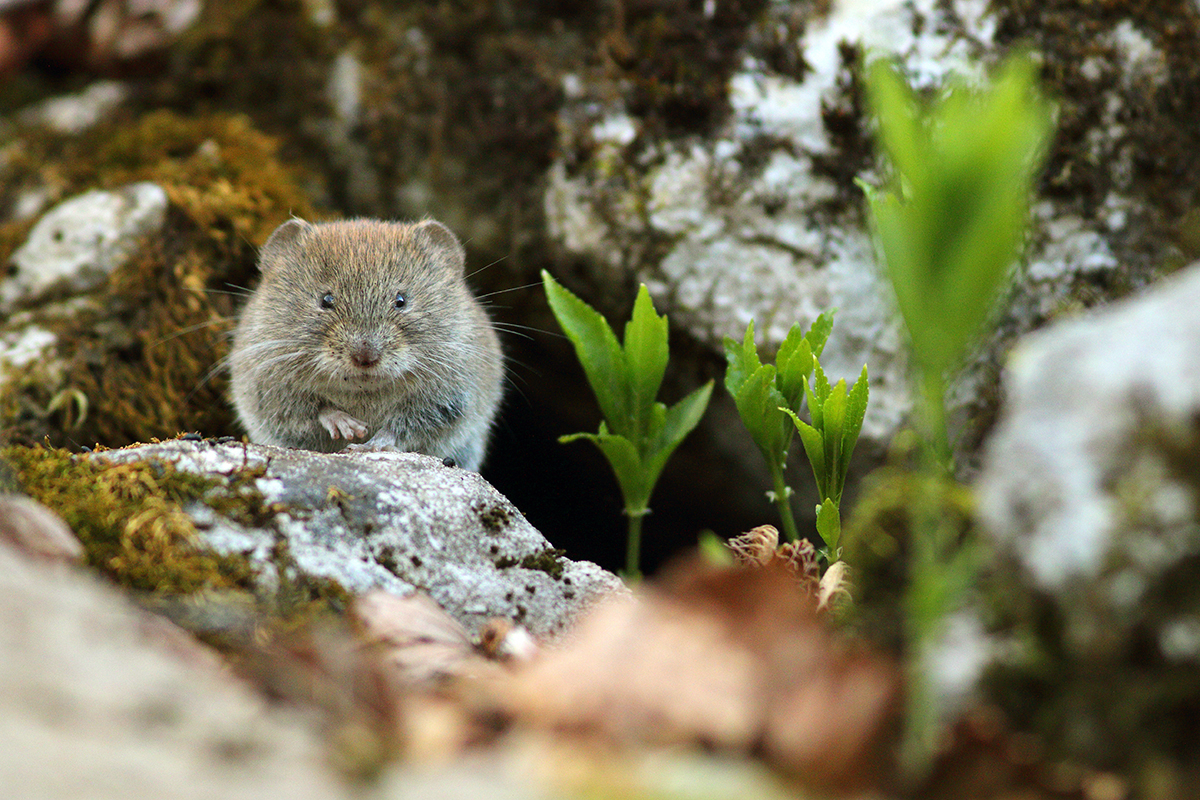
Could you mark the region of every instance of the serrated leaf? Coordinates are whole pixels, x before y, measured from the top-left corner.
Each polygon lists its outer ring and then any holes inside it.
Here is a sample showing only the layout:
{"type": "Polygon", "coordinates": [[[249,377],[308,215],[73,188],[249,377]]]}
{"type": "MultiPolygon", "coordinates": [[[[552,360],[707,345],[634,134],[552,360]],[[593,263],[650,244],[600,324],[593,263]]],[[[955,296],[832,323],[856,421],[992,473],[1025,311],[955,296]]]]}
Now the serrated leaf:
{"type": "Polygon", "coordinates": [[[739,414],[755,442],[770,464],[779,463],[783,456],[781,435],[783,430],[780,413],[777,409],[786,402],[776,386],[774,366],[762,365],[744,381],[735,399],[739,414]]]}
{"type": "Polygon", "coordinates": [[[847,404],[847,389],[845,380],[839,380],[831,390],[824,404],[822,437],[825,454],[825,462],[830,480],[826,492],[836,500],[840,500],[841,486],[837,481],[842,461],[842,446],[847,404]]]}
{"type": "Polygon", "coordinates": [[[703,416],[711,397],[713,382],[709,381],[686,396],[665,411],[663,425],[654,448],[660,450],[666,447],[675,447],[694,429],[703,416]]]}
{"type": "Polygon", "coordinates": [[[730,395],[736,397],[746,379],[760,368],[761,364],[754,341],[754,324],[752,320],[748,325],[741,344],[728,337],[724,338],[724,344],[727,367],[724,383],[726,388],[730,395]]]}
{"type": "Polygon", "coordinates": [[[844,486],[850,460],[862,429],[869,398],[869,385],[867,368],[865,364],[862,371],[849,391],[846,407],[842,449],[838,473],[835,477],[838,486],[844,486]]]}
{"type": "Polygon", "coordinates": [[[567,337],[571,341],[604,416],[611,428],[619,433],[626,432],[632,423],[628,397],[628,377],[624,353],[611,327],[603,317],[586,303],[554,280],[548,271],[542,270],[543,284],[550,307],[567,337]]]}
{"type": "Polygon", "coordinates": [[[646,479],[647,471],[634,444],[623,436],[605,433],[598,434],[579,433],[561,437],[558,441],[565,443],[580,440],[587,440],[596,445],[606,457],[618,481],[626,507],[627,512],[634,513],[646,510],[654,481],[646,479]]]}
{"type": "Polygon", "coordinates": [[[803,394],[803,379],[812,373],[814,362],[811,343],[806,339],[800,325],[796,324],[792,328],[776,356],[777,384],[789,408],[798,411],[803,394]]]}
{"type": "Polygon", "coordinates": [[[811,467],[820,496],[825,497],[829,481],[822,432],[800,419],[795,413],[788,409],[782,411],[789,416],[800,436],[802,444],[811,467]]]}
{"type": "Polygon", "coordinates": [[[668,322],[666,317],[657,315],[646,285],[642,284],[636,299],[631,318],[624,328],[624,348],[625,362],[630,377],[632,394],[631,410],[639,428],[636,433],[643,436],[650,434],[649,428],[651,409],[662,383],[668,360],[668,322]]]}
{"type": "Polygon", "coordinates": [[[824,404],[829,395],[830,389],[830,385],[826,374],[818,361],[814,366],[814,391],[819,403],[824,404]]]}
{"type": "Polygon", "coordinates": [[[833,324],[833,318],[838,309],[831,309],[820,314],[810,327],[809,331],[805,335],[805,339],[809,342],[814,358],[819,358],[831,333],[833,324]]]}
{"type": "Polygon", "coordinates": [[[662,429],[656,440],[646,454],[643,469],[649,486],[653,488],[667,461],[682,441],[696,426],[702,417],[710,399],[713,386],[711,381],[697,389],[666,410],[662,429]]]}
{"type": "Polygon", "coordinates": [[[834,560],[840,538],[840,515],[838,505],[834,500],[827,498],[817,507],[816,524],[817,532],[824,541],[830,553],[830,559],[834,560]]]}
{"type": "Polygon", "coordinates": [[[818,397],[814,390],[812,385],[807,377],[802,381],[809,410],[814,426],[819,429],[823,429],[823,398],[818,397]]]}
{"type": "Polygon", "coordinates": [[[897,66],[889,60],[880,59],[871,64],[868,70],[868,98],[879,127],[878,138],[895,169],[903,175],[918,175],[924,172],[923,159],[928,155],[927,136],[918,115],[918,106],[912,90],[900,74],[897,66]]]}

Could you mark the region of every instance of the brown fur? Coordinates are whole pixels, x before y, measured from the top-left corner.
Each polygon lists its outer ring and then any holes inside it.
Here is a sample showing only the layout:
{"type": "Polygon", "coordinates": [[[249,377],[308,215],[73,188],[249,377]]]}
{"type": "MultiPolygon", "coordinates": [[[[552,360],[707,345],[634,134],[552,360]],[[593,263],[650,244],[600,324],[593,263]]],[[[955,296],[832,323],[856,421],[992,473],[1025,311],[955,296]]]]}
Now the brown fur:
{"type": "Polygon", "coordinates": [[[450,230],[431,220],[413,224],[358,220],[313,225],[294,219],[278,228],[260,252],[262,280],[241,315],[230,357],[233,402],[253,442],[330,452],[345,448],[344,439],[368,437],[364,449],[393,448],[451,458],[466,469],[479,469],[502,394],[503,366],[498,339],[482,305],[472,296],[463,276],[465,253],[450,230]],[[404,295],[403,307],[396,307],[397,294],[404,295]]]}

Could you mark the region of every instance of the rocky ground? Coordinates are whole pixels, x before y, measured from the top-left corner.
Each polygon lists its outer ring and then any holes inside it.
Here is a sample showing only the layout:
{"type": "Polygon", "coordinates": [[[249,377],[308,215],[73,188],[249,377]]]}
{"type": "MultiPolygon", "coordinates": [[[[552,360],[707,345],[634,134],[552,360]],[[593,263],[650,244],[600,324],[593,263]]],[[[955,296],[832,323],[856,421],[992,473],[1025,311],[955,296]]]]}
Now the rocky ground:
{"type": "MultiPolygon", "coordinates": [[[[652,796],[1191,797],[1195,781],[1200,643],[1197,435],[1200,404],[1197,304],[1200,15],[1195,5],[934,0],[374,4],[354,1],[146,0],[140,3],[26,0],[0,7],[0,390],[0,610],[4,642],[0,782],[21,798],[108,796],[652,796]],[[512,384],[483,477],[412,454],[307,454],[242,444],[221,366],[240,295],[256,282],[255,249],[290,214],[314,220],[356,215],[442,219],[466,242],[473,281],[504,333],[512,384]],[[858,181],[880,182],[858,67],[865,56],[892,54],[918,89],[933,93],[953,74],[977,76],[1018,48],[1033,50],[1056,108],[1056,136],[1037,192],[1026,251],[992,321],[949,393],[958,482],[939,490],[939,513],[980,549],[979,577],[924,650],[913,649],[905,590],[922,487],[906,445],[913,404],[904,334],[879,279],[858,181]],[[871,399],[847,494],[846,558],[853,580],[832,604],[809,555],[752,569],[679,558],[706,528],[725,538],[776,520],[761,460],[723,391],[665,472],[646,525],[647,560],[660,574],[631,592],[611,573],[625,547],[615,483],[595,453],[554,439],[598,424],[594,401],[537,288],[543,268],[613,319],[626,317],[639,281],[671,320],[670,401],[723,372],[722,341],[753,321],[766,350],[828,308],[839,309],[823,362],[834,379],[870,367],[871,399]],[[914,668],[929,681],[939,736],[917,768],[907,757],[914,668]]],[[[795,457],[789,472],[802,529],[812,528],[808,467],[795,457]]]]}

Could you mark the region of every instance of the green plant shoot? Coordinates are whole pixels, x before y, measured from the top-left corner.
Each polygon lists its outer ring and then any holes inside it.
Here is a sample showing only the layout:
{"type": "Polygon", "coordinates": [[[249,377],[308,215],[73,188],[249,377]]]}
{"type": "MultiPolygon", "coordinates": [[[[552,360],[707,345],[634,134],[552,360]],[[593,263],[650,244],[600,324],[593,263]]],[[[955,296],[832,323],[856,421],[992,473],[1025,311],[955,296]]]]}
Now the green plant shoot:
{"type": "MultiPolygon", "coordinates": [[[[889,186],[877,191],[865,186],[878,250],[908,332],[921,392],[930,488],[950,481],[951,452],[945,422],[945,379],[982,329],[1024,243],[1030,199],[1053,130],[1051,106],[1036,86],[1036,66],[1028,57],[1012,57],[993,80],[978,88],[954,80],[933,102],[920,102],[892,63],[879,60],[868,68],[867,90],[878,125],[877,150],[888,159],[893,173],[889,186]]],[[[946,522],[937,490],[929,488],[912,499],[914,529],[904,606],[908,644],[907,725],[901,756],[905,767],[914,774],[927,768],[938,740],[939,714],[922,667],[924,655],[939,634],[945,616],[960,607],[976,576],[979,562],[975,543],[946,522]]]]}
{"type": "Polygon", "coordinates": [[[826,545],[828,562],[839,560],[838,549],[841,530],[840,504],[850,461],[862,427],[869,397],[868,372],[865,364],[860,375],[848,390],[844,378],[831,387],[820,363],[815,363],[815,382],[811,386],[806,376],[803,382],[812,424],[805,423],[792,409],[783,408],[799,433],[817,485],[819,498],[823,498],[816,510],[816,528],[826,545]]]}
{"type": "Polygon", "coordinates": [[[990,84],[977,88],[955,80],[933,102],[920,102],[892,62],[880,59],[869,66],[867,86],[870,105],[878,122],[878,148],[892,166],[890,185],[877,191],[861,183],[866,193],[879,252],[910,339],[924,397],[926,437],[939,461],[949,463],[949,450],[944,411],[945,377],[983,326],[1023,244],[1033,183],[1040,170],[1053,129],[1051,106],[1037,88],[1035,63],[1027,57],[1012,57],[990,84]]]}
{"type": "Polygon", "coordinates": [[[549,305],[576,352],[604,417],[597,434],[580,433],[559,437],[562,443],[583,439],[593,442],[604,454],[616,475],[623,497],[629,527],[625,576],[631,580],[640,577],[639,562],[642,518],[649,512],[649,500],[665,463],[683,439],[697,426],[708,404],[712,388],[711,380],[669,408],[655,399],[664,377],[668,358],[668,318],[657,315],[645,284],[640,287],[630,321],[625,325],[623,346],[604,316],[559,284],[543,269],[542,278],[549,305]]]}
{"type": "Polygon", "coordinates": [[[773,489],[767,495],[778,508],[786,538],[795,542],[799,537],[790,503],[792,489],[785,484],[784,471],[795,430],[785,411],[798,412],[804,400],[806,380],[812,373],[832,329],[833,310],[820,315],[807,332],[794,325],[777,352],[774,364],[761,362],[755,343],[753,321],[748,325],[741,344],[726,336],[724,343],[727,365],[725,386],[735,401],[740,417],[764,457],[772,477],[773,489]]]}

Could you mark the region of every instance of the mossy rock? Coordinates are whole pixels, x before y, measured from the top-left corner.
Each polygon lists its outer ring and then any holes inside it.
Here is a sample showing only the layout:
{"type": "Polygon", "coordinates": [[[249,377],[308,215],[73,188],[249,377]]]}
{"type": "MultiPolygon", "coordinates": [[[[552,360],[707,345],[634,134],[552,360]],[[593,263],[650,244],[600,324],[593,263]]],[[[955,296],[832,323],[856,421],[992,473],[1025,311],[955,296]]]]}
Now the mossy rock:
{"type": "Polygon", "coordinates": [[[336,581],[303,575],[294,570],[285,545],[276,549],[273,558],[279,579],[271,592],[264,592],[252,563],[239,554],[219,554],[204,543],[195,522],[194,506],[205,505],[223,517],[248,525],[269,526],[280,507],[266,502],[256,483],[263,469],[249,468],[220,480],[182,470],[162,459],[118,464],[93,454],[73,454],[61,449],[13,446],[0,449],[0,463],[19,488],[60,515],[83,544],[86,564],[133,593],[145,605],[168,616],[216,646],[238,649],[253,637],[259,644],[323,617],[342,612],[350,596],[336,581]]]}
{"type": "MultiPolygon", "coordinates": [[[[226,353],[238,295],[255,282],[256,249],[277,225],[293,214],[312,218],[315,210],[301,189],[301,174],[279,161],[277,141],[256,130],[245,117],[224,115],[191,118],[160,110],[134,119],[107,123],[85,137],[33,136],[28,131],[11,141],[12,159],[0,172],[0,197],[10,199],[22,187],[37,185],[59,199],[93,188],[111,189],[136,181],[152,181],[163,187],[171,203],[166,225],[101,287],[64,305],[42,298],[21,323],[48,328],[58,339],[54,358],[15,371],[0,389],[1,440],[30,444],[48,439],[51,444],[120,446],[195,430],[211,434],[234,432],[233,415],[225,400],[225,381],[219,366],[226,353]]],[[[0,225],[0,258],[7,258],[28,232],[30,221],[0,225]]]]}

